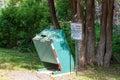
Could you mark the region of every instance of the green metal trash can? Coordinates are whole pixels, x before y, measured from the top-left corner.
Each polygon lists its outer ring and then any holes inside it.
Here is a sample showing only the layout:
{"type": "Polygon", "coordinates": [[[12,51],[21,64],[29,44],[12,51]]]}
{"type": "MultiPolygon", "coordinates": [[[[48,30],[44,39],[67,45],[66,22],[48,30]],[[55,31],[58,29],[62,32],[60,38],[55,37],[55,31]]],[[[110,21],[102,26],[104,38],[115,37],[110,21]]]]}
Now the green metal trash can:
{"type": "Polygon", "coordinates": [[[44,30],[34,37],[33,40],[34,44],[40,59],[43,63],[44,64],[49,64],[46,66],[51,66],[51,67],[56,69],[58,71],[53,72],[53,74],[57,74],[70,72],[74,70],[74,62],[73,57],[70,51],[70,49],[66,40],[65,35],[62,30],[52,30],[46,29],[44,30]]]}

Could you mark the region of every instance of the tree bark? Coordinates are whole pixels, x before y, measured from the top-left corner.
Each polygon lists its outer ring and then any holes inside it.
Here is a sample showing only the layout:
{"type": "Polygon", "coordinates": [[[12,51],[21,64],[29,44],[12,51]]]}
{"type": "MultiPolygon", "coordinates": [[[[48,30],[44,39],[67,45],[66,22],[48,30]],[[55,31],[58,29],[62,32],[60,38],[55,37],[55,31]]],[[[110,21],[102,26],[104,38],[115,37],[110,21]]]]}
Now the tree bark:
{"type": "Polygon", "coordinates": [[[82,40],[79,40],[78,43],[78,70],[80,71],[81,70],[85,70],[86,68],[86,60],[85,55],[86,51],[85,42],[85,29],[83,17],[83,11],[82,13],[83,10],[82,9],[83,5],[82,7],[83,3],[82,5],[82,0],[77,0],[77,22],[81,23],[82,25],[82,40]]]}
{"type": "Polygon", "coordinates": [[[105,48],[106,42],[106,30],[107,16],[107,0],[103,0],[102,7],[102,17],[101,21],[100,34],[100,39],[97,50],[96,56],[96,60],[97,64],[99,67],[103,67],[104,63],[104,58],[105,50],[106,46],[105,48]]]}
{"type": "Polygon", "coordinates": [[[56,15],[54,4],[54,0],[48,0],[49,8],[50,8],[50,12],[52,19],[53,24],[55,29],[60,29],[60,28],[56,15]]]}
{"type": "Polygon", "coordinates": [[[77,56],[78,60],[78,69],[79,71],[87,69],[86,68],[86,60],[85,56],[86,50],[85,43],[86,39],[85,41],[85,34],[86,36],[85,32],[86,34],[85,27],[85,26],[83,18],[83,12],[82,7],[83,9],[82,4],[83,6],[82,1],[83,0],[69,0],[71,8],[73,18],[73,22],[77,22],[82,24],[82,40],[79,40],[77,44],[78,44],[78,58],[77,56]]]}
{"type": "Polygon", "coordinates": [[[76,18],[77,8],[77,4],[76,0],[69,0],[70,5],[72,13],[73,18],[73,22],[76,22],[76,18]]]}
{"type": "Polygon", "coordinates": [[[108,13],[107,20],[106,33],[106,52],[104,56],[104,67],[109,67],[112,53],[112,28],[113,14],[114,0],[108,0],[108,13]]]}
{"type": "Polygon", "coordinates": [[[110,63],[110,61],[112,53],[112,27],[113,13],[114,0],[103,0],[103,4],[102,15],[102,21],[101,25],[102,23],[101,28],[100,39],[97,51],[96,58],[96,59],[98,66],[103,67],[109,67],[110,63]]]}
{"type": "Polygon", "coordinates": [[[86,41],[87,46],[85,47],[87,47],[87,51],[86,55],[87,59],[87,63],[91,65],[92,66],[94,66],[95,56],[95,34],[94,21],[95,7],[94,0],[86,0],[86,37],[87,43],[86,41]]]}

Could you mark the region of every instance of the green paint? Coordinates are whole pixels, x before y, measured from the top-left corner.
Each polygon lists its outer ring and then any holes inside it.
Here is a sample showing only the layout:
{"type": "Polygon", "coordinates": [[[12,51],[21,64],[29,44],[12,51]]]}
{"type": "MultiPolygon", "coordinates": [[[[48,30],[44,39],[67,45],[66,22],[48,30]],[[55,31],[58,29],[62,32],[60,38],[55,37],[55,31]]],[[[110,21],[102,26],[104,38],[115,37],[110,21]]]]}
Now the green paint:
{"type": "Polygon", "coordinates": [[[62,30],[51,30],[45,29],[47,30],[44,30],[35,37],[34,36],[33,41],[35,46],[38,53],[40,59],[46,67],[47,68],[56,69],[56,71],[52,73],[54,74],[58,74],[70,72],[74,70],[74,62],[73,57],[72,55],[66,39],[65,35],[62,30]],[[62,71],[60,71],[58,67],[58,63],[55,56],[53,54],[53,50],[51,45],[45,42],[46,40],[49,41],[51,41],[56,51],[58,58],[59,61],[62,68],[62,71]],[[40,40],[40,42],[38,42],[34,41],[35,40],[40,40]]]}

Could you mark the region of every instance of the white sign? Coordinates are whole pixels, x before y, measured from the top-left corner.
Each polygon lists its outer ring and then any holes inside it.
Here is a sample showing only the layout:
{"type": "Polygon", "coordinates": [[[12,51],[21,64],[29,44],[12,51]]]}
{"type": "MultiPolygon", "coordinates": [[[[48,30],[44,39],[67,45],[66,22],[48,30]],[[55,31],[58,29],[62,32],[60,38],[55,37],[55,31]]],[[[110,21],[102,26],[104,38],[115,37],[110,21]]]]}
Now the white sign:
{"type": "Polygon", "coordinates": [[[82,24],[80,23],[71,23],[71,38],[75,39],[76,40],[82,40],[82,24]]]}

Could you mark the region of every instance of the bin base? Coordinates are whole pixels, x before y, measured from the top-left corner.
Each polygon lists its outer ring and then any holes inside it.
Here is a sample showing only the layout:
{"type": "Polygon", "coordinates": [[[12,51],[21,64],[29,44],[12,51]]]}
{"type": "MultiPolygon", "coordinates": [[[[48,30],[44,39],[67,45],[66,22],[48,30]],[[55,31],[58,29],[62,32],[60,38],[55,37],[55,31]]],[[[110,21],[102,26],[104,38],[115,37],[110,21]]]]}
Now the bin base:
{"type": "Polygon", "coordinates": [[[73,73],[72,72],[68,72],[60,71],[55,71],[51,73],[54,75],[61,74],[69,73],[73,73]]]}
{"type": "Polygon", "coordinates": [[[48,73],[49,71],[49,74],[55,75],[59,74],[68,73],[72,73],[72,70],[71,72],[67,71],[61,71],[53,69],[41,68],[43,69],[38,69],[37,71],[42,73],[43,71],[44,73],[47,72],[48,73]]]}

